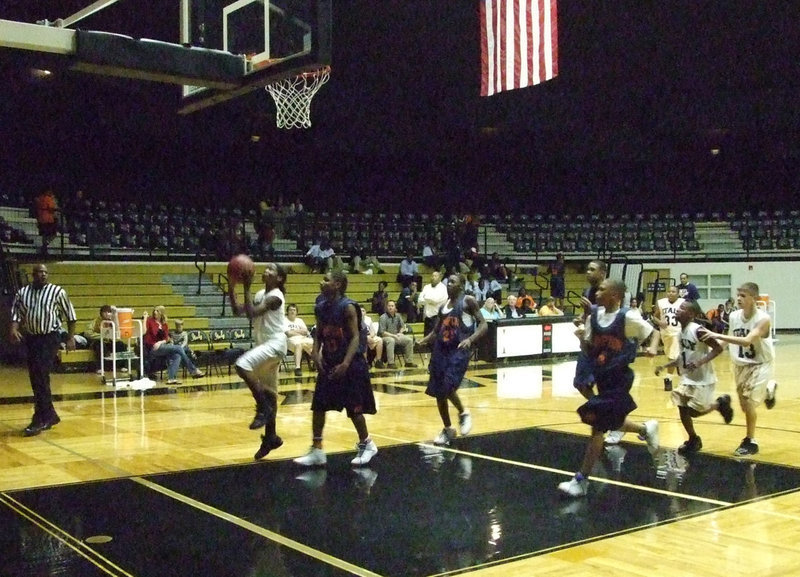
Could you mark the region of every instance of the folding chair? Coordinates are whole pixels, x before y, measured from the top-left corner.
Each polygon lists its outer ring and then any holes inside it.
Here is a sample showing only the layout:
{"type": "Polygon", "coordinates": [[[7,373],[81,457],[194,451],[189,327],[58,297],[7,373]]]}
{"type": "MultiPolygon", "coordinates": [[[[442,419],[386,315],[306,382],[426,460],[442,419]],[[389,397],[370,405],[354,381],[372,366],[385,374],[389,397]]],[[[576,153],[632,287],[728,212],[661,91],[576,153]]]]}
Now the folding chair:
{"type": "Polygon", "coordinates": [[[222,376],[222,368],[223,364],[227,364],[230,373],[230,367],[232,363],[227,361],[226,353],[231,347],[231,336],[229,331],[225,329],[211,329],[209,337],[209,347],[210,353],[209,357],[210,361],[209,367],[209,371],[214,370],[220,376],[222,376]]]}
{"type": "Polygon", "coordinates": [[[253,346],[251,340],[247,334],[247,330],[242,328],[226,330],[229,344],[229,348],[222,351],[222,356],[228,367],[228,375],[230,376],[232,372],[232,367],[238,358],[253,346]]]}
{"type": "Polygon", "coordinates": [[[195,355],[197,359],[197,364],[204,368],[209,375],[209,369],[211,362],[212,351],[211,351],[209,335],[204,331],[195,329],[187,331],[187,339],[189,348],[195,355]]]}

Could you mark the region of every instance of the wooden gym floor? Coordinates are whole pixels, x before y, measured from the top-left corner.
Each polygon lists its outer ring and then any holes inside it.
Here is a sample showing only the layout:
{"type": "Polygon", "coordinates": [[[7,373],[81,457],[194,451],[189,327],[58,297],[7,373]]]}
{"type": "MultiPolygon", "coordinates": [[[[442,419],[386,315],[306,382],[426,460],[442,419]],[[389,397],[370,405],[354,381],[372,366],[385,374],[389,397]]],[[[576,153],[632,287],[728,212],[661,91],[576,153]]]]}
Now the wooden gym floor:
{"type": "MultiPolygon", "coordinates": [[[[759,409],[759,455],[742,460],[731,455],[745,433],[739,410],[729,426],[716,413],[697,420],[704,451],[687,461],[673,450],[685,439],[678,417],[652,368],[664,359],[637,359],[634,395],[640,407],[632,417],[660,420],[662,450],[653,458],[631,434],[618,446],[607,450],[593,477],[586,499],[561,499],[555,485],[571,476],[581,461],[587,431],[574,413],[581,400],[571,387],[574,362],[562,359],[539,364],[476,365],[461,388],[474,419],[474,432],[445,449],[429,444],[441,427],[433,400],[425,395],[426,369],[374,371],[373,381],[380,412],[367,420],[380,451],[368,469],[351,469],[355,434],[346,416],[329,412],[325,443],[329,458],[327,469],[301,470],[290,460],[306,451],[310,438],[311,373],[299,378],[282,373],[278,429],[286,444],[259,463],[251,459],[259,444],[259,432],[247,429],[254,405],[247,389],[226,375],[143,391],[103,386],[95,374],[55,374],[52,382],[62,423],[37,437],[25,438],[20,434],[31,418],[31,401],[26,371],[19,367],[0,367],[0,576],[298,576],[378,575],[395,577],[464,574],[479,576],[554,575],[560,576],[665,575],[711,577],[800,575],[800,469],[796,468],[800,436],[798,390],[794,377],[800,364],[800,335],[781,335],[777,344],[778,403],[773,410],[759,409]]],[[[726,353],[717,360],[718,393],[733,392],[726,353]]]]}

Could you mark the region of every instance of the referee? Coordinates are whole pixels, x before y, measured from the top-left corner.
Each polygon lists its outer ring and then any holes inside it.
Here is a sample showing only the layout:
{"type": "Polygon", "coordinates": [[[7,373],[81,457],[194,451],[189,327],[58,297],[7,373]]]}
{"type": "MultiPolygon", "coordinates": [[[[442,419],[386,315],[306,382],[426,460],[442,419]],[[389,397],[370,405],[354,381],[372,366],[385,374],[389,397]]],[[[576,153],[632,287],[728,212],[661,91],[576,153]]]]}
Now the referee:
{"type": "Polygon", "coordinates": [[[34,397],[34,414],[30,424],[23,432],[24,436],[34,436],[61,422],[52,403],[50,380],[50,373],[53,367],[59,346],[59,332],[62,326],[62,318],[66,319],[68,330],[66,349],[72,352],[75,348],[74,338],[76,322],[76,314],[65,290],[59,286],[48,283],[48,272],[45,264],[35,264],[32,270],[33,279],[32,283],[23,287],[16,293],[12,307],[11,328],[11,341],[17,343],[25,341],[27,350],[27,359],[29,375],[34,397]]]}

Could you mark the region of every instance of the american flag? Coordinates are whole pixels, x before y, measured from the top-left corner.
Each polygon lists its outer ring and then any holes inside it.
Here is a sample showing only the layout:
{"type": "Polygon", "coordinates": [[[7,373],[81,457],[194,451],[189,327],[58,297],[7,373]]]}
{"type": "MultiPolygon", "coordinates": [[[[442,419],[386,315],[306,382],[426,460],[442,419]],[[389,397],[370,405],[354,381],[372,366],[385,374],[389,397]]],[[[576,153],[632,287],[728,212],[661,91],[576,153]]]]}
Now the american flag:
{"type": "Polygon", "coordinates": [[[481,96],[489,96],[502,91],[531,86],[551,79],[558,74],[557,45],[557,19],[556,0],[480,0],[481,36],[481,96]]]}

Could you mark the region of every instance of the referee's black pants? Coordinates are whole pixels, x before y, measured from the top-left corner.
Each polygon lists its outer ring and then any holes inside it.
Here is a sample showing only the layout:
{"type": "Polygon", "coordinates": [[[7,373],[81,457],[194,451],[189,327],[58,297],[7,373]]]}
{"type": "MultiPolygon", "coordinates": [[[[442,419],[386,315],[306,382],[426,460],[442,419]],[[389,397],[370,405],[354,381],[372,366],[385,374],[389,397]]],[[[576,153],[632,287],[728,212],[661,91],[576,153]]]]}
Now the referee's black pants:
{"type": "Polygon", "coordinates": [[[42,335],[27,335],[26,340],[28,372],[34,397],[34,414],[33,421],[41,423],[52,419],[57,415],[52,402],[50,375],[54,365],[59,345],[59,335],[56,331],[42,335]]]}

